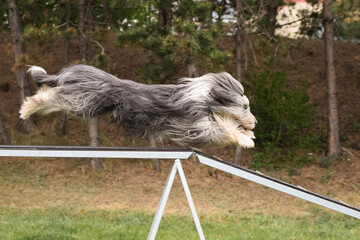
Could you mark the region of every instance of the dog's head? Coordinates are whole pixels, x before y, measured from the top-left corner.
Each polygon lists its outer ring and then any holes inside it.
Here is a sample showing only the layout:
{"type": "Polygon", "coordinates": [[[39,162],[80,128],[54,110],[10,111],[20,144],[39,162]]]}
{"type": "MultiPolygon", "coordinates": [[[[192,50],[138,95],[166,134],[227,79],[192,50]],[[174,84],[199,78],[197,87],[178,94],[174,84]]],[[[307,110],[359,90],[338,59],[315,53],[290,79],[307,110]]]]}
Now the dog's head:
{"type": "Polygon", "coordinates": [[[244,94],[244,90],[243,86],[228,73],[220,73],[218,74],[214,74],[214,78],[213,85],[209,94],[210,98],[210,102],[209,105],[213,113],[221,117],[231,118],[235,121],[238,122],[240,127],[245,129],[250,130],[254,129],[257,122],[255,116],[251,113],[250,108],[250,103],[248,98],[244,94]]]}
{"type": "Polygon", "coordinates": [[[187,98],[201,102],[209,108],[211,116],[214,122],[218,124],[222,132],[222,136],[226,136],[224,140],[219,137],[219,142],[233,142],[245,148],[250,148],[255,146],[253,140],[255,137],[251,130],[254,129],[257,123],[255,116],[251,113],[249,99],[244,94],[244,89],[242,85],[228,73],[224,72],[223,73],[213,74],[207,74],[201,77],[192,79],[183,79],[182,82],[191,82],[187,96],[187,98]]]}
{"type": "Polygon", "coordinates": [[[209,94],[211,98],[209,106],[214,115],[214,119],[225,129],[229,141],[234,142],[245,148],[249,148],[254,147],[254,143],[252,139],[256,138],[251,130],[254,129],[257,123],[255,116],[251,112],[249,99],[244,94],[244,87],[228,73],[221,73],[215,75],[214,85],[209,94]]]}

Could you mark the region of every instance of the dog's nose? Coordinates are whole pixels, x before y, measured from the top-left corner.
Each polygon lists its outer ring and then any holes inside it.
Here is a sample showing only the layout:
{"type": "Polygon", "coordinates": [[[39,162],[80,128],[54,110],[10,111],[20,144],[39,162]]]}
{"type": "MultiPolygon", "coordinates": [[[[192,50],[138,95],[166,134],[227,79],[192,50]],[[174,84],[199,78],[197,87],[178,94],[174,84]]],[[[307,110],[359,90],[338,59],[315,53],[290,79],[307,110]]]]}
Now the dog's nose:
{"type": "Polygon", "coordinates": [[[256,121],[255,119],[255,125],[259,124],[258,123],[257,119],[256,121]]]}

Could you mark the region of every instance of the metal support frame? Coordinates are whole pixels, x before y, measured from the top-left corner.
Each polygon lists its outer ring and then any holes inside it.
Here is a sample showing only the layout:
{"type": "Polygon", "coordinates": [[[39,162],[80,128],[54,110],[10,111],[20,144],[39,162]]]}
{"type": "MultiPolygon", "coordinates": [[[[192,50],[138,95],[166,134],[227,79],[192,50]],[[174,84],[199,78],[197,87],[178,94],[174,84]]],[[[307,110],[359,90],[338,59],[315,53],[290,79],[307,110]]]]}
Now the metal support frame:
{"type": "Polygon", "coordinates": [[[150,230],[147,240],[154,240],[156,236],[162,217],[173,183],[177,172],[179,173],[180,179],[191,211],[195,224],[200,240],[205,240],[203,232],[191,195],[185,176],[181,163],[178,158],[174,163],[169,175],[161,198],[150,230]]]}

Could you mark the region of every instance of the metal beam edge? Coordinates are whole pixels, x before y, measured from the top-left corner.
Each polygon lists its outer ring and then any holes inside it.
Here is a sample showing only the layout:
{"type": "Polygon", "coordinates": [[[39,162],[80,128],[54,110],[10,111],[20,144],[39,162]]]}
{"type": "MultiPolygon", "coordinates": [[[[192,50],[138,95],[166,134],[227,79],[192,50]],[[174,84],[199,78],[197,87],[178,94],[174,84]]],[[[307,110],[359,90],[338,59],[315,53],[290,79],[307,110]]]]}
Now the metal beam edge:
{"type": "Polygon", "coordinates": [[[193,154],[193,150],[189,148],[125,148],[103,147],[78,147],[56,146],[0,146],[0,157],[53,157],[76,158],[136,158],[151,159],[155,158],[162,159],[187,159],[193,154]]]}

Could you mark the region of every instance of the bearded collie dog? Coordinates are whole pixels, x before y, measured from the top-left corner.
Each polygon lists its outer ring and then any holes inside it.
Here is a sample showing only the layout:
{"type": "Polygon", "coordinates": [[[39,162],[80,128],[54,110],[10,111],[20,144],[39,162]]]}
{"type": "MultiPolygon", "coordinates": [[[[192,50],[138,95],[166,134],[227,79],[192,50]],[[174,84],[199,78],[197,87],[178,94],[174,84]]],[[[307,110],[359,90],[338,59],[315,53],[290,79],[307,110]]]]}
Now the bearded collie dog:
{"type": "Polygon", "coordinates": [[[190,146],[194,147],[215,144],[219,145],[236,144],[244,148],[254,148],[254,135],[252,131],[257,123],[256,119],[250,111],[249,100],[244,94],[244,87],[228,73],[211,73],[195,78],[183,78],[178,80],[178,84],[155,85],[148,85],[128,80],[120,79],[95,67],[84,65],[76,65],[63,69],[56,75],[48,75],[43,68],[36,66],[31,66],[28,71],[40,89],[36,94],[26,99],[20,108],[20,118],[25,119],[35,113],[47,114],[59,111],[63,111],[82,116],[86,119],[94,118],[107,113],[111,113],[115,122],[125,130],[128,134],[138,136],[153,136],[161,139],[166,137],[182,146],[190,146]]]}

